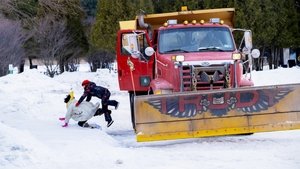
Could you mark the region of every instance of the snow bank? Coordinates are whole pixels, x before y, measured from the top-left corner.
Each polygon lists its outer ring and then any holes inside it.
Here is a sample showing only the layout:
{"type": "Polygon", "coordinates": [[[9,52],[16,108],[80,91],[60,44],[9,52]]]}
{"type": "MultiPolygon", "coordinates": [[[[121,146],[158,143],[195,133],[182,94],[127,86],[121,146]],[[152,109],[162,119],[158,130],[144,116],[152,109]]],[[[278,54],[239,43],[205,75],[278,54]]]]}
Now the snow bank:
{"type": "MultiPolygon", "coordinates": [[[[259,168],[266,169],[299,169],[300,163],[300,130],[254,134],[247,136],[239,136],[217,137],[143,143],[137,143],[131,126],[130,111],[128,93],[123,91],[119,91],[117,74],[105,69],[93,73],[86,71],[82,71],[70,73],[66,72],[61,75],[50,78],[36,70],[25,69],[25,73],[8,75],[0,78],[0,169],[65,169],[69,168],[76,169],[97,169],[101,168],[106,169],[172,169],[176,168],[193,169],[203,168],[208,169],[236,169],[240,168],[247,169],[259,168]],[[81,82],[85,79],[92,80],[98,84],[109,88],[112,94],[111,98],[117,100],[121,103],[118,110],[113,110],[112,116],[115,121],[111,128],[106,128],[106,123],[103,116],[93,118],[89,122],[98,124],[102,126],[102,130],[85,129],[78,126],[76,122],[71,121],[68,128],[61,128],[62,122],[57,119],[65,114],[66,108],[63,102],[64,97],[72,88],[77,98],[83,93],[81,82]]],[[[267,71],[253,72],[252,78],[257,86],[300,82],[300,70],[297,66],[293,68],[279,69],[267,71]]],[[[99,99],[93,98],[91,102],[97,102],[99,99]]]]}

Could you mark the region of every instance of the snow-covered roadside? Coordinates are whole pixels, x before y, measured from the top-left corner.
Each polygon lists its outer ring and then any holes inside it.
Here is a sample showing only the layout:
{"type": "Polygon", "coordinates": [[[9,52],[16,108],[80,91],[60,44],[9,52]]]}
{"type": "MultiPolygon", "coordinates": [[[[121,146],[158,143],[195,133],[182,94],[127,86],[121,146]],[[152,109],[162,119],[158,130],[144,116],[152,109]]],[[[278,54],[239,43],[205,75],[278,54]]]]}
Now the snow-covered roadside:
{"type": "MultiPolygon", "coordinates": [[[[118,91],[117,75],[106,70],[100,70],[95,73],[83,71],[71,73],[66,72],[54,78],[50,78],[34,70],[27,70],[23,73],[0,77],[0,169],[7,169],[22,168],[29,169],[63,169],[67,168],[78,169],[86,168],[93,169],[103,168],[108,169],[136,169],[140,168],[171,169],[177,168],[192,169],[200,168],[213,169],[221,168],[228,169],[242,168],[247,169],[257,168],[264,169],[296,169],[300,168],[300,130],[278,132],[260,133],[247,136],[231,136],[167,141],[144,143],[136,143],[131,126],[129,104],[127,92],[118,91]],[[63,99],[70,89],[74,90],[76,98],[82,94],[81,82],[86,78],[111,89],[112,93],[111,98],[116,99],[121,103],[118,110],[113,110],[113,116],[115,123],[109,128],[105,127],[104,117],[95,117],[89,121],[102,126],[102,130],[94,130],[81,128],[72,120],[68,128],[62,128],[58,117],[63,116],[66,110],[63,99]]],[[[290,83],[300,83],[300,70],[297,66],[293,68],[281,69],[259,72],[254,71],[252,77],[257,86],[290,83]]],[[[92,102],[97,102],[97,99],[92,99],[92,102]]]]}

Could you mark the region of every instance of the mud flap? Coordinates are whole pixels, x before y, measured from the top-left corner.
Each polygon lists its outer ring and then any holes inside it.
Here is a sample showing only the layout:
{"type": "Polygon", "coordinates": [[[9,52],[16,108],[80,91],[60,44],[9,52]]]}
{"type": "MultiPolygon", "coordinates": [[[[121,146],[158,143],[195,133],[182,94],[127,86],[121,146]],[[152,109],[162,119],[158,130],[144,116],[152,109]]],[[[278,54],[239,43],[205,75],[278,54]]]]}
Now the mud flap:
{"type": "Polygon", "coordinates": [[[300,104],[298,100],[300,97],[300,84],[294,84],[292,85],[285,85],[241,88],[237,89],[229,89],[209,91],[205,91],[178,93],[169,95],[159,95],[137,96],[134,103],[135,111],[136,136],[138,142],[190,138],[216,136],[274,131],[300,129],[300,104]]]}

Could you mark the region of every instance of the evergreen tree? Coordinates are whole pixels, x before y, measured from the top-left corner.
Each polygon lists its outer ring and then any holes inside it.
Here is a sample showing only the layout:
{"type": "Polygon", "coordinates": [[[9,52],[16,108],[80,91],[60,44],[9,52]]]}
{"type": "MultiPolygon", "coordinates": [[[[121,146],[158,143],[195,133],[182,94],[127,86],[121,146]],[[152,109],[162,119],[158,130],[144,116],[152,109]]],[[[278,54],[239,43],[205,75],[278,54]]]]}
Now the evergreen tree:
{"type": "Polygon", "coordinates": [[[98,1],[96,0],[80,0],[80,5],[81,3],[82,8],[84,11],[87,17],[92,16],[90,17],[95,17],[97,13],[97,5],[98,1]]]}
{"type": "MultiPolygon", "coordinates": [[[[90,39],[90,37],[91,29],[95,22],[95,20],[97,13],[97,6],[98,0],[80,0],[81,6],[85,14],[84,16],[83,23],[82,21],[84,28],[85,36],[87,37],[87,41],[91,40],[90,39]]],[[[88,42],[89,48],[90,46],[90,42],[88,42]]]]}
{"type": "MultiPolygon", "coordinates": [[[[296,45],[298,49],[299,53],[298,52],[298,56],[300,56],[300,0],[295,0],[295,9],[297,12],[297,14],[296,14],[298,26],[297,31],[298,33],[296,35],[296,45]]],[[[299,61],[300,63],[300,60],[299,61]]]]}
{"type": "Polygon", "coordinates": [[[107,50],[113,53],[114,53],[115,46],[116,32],[118,31],[119,27],[119,21],[124,20],[133,19],[135,15],[135,11],[132,6],[130,0],[117,0],[113,1],[107,0],[101,0],[100,2],[98,1],[97,9],[97,13],[95,25],[92,27],[91,38],[91,43],[94,48],[99,49],[107,50]]]}
{"type": "Polygon", "coordinates": [[[139,11],[140,10],[144,11],[146,14],[150,14],[154,12],[154,6],[151,0],[132,0],[132,3],[134,7],[133,7],[137,13],[135,14],[137,15],[139,11]]]}
{"type": "Polygon", "coordinates": [[[295,2],[294,0],[290,0],[282,1],[277,0],[279,5],[278,4],[276,12],[277,14],[277,27],[278,31],[277,36],[277,40],[278,46],[283,47],[295,47],[297,39],[295,38],[299,37],[299,31],[298,24],[297,24],[299,20],[295,6],[295,2]]]}
{"type": "Polygon", "coordinates": [[[94,24],[96,15],[97,13],[97,6],[98,0],[80,0],[81,7],[83,10],[85,15],[84,16],[83,24],[85,27],[85,33],[87,37],[89,37],[91,26],[94,24]]]}
{"type": "Polygon", "coordinates": [[[236,14],[236,25],[243,28],[251,29],[253,34],[253,41],[256,47],[261,49],[262,57],[264,54],[266,49],[269,48],[271,49],[271,54],[268,58],[270,68],[277,68],[279,62],[280,48],[285,47],[291,47],[295,44],[297,44],[297,35],[299,35],[299,31],[298,24],[296,24],[299,20],[297,16],[296,8],[294,0],[280,1],[282,0],[249,0],[241,1],[235,0],[236,14]]]}
{"type": "Polygon", "coordinates": [[[173,0],[153,0],[154,9],[155,13],[159,13],[168,12],[172,10],[172,8],[171,10],[172,6],[174,6],[173,2],[175,1],[173,0]]]}
{"type": "Polygon", "coordinates": [[[220,8],[233,7],[233,1],[231,0],[203,0],[204,2],[204,6],[207,10],[208,9],[220,8]]]}
{"type": "Polygon", "coordinates": [[[187,6],[188,8],[188,10],[194,10],[203,9],[203,0],[152,0],[154,7],[155,14],[156,13],[173,12],[180,11],[182,6],[187,6]]]}

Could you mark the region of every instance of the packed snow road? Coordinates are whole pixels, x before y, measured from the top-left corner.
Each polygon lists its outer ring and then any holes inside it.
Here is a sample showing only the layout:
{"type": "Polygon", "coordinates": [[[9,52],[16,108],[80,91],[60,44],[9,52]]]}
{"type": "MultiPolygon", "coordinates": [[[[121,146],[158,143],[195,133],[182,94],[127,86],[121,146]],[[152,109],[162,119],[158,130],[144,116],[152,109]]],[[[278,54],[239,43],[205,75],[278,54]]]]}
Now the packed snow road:
{"type": "MultiPolygon", "coordinates": [[[[28,70],[23,73],[10,75],[0,78],[0,169],[7,169],[23,168],[30,169],[63,169],[67,168],[78,169],[86,168],[93,169],[136,169],[140,168],[170,169],[178,168],[191,169],[201,168],[208,169],[235,169],[239,168],[248,169],[256,168],[265,169],[296,169],[300,168],[300,130],[252,134],[245,136],[230,136],[153,142],[139,143],[135,142],[135,135],[131,127],[131,123],[128,94],[118,90],[117,75],[104,70],[94,73],[85,72],[65,73],[54,78],[50,78],[34,70],[28,70]],[[108,129],[103,116],[91,118],[90,123],[95,123],[102,126],[102,130],[96,129],[88,129],[80,127],[72,120],[67,128],[61,128],[62,122],[57,119],[65,115],[66,108],[63,100],[70,90],[74,90],[77,99],[82,93],[81,80],[89,79],[109,88],[112,93],[111,98],[120,101],[119,110],[113,110],[112,116],[115,122],[108,129]]],[[[300,81],[299,68],[262,72],[253,75],[254,80],[258,76],[258,84],[275,84],[269,80],[274,78],[268,76],[285,77],[285,81],[277,78],[276,82],[286,82],[291,79],[293,83],[300,81]]],[[[100,101],[93,98],[92,102],[100,101]]]]}

